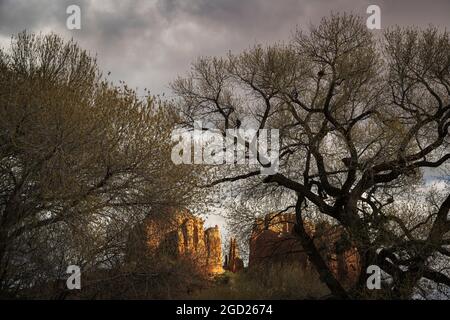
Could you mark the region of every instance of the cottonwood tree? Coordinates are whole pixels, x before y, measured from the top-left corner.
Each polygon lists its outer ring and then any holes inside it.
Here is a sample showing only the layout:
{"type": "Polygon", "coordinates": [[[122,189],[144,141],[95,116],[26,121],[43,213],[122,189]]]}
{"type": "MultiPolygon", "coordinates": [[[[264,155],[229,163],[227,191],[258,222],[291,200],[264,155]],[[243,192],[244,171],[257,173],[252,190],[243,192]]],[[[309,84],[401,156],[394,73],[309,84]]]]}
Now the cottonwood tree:
{"type": "Polygon", "coordinates": [[[404,192],[420,195],[422,191],[409,187],[421,181],[424,169],[440,168],[443,176],[448,175],[450,110],[450,48],[449,33],[431,27],[422,31],[416,28],[391,28],[379,40],[368,30],[360,17],[338,13],[324,19],[307,33],[298,30],[290,43],[255,47],[238,54],[230,54],[226,57],[199,58],[188,75],[173,82],[172,89],[180,97],[179,109],[187,126],[194,120],[212,121],[224,134],[227,128],[279,129],[280,136],[279,173],[263,176],[260,171],[236,165],[235,170],[215,168],[206,185],[234,183],[247,186],[249,192],[242,194],[243,200],[252,201],[256,196],[261,207],[275,198],[285,199],[284,207],[295,207],[296,221],[294,230],[323,281],[335,296],[343,299],[366,297],[367,266],[377,265],[393,279],[384,291],[387,297],[410,298],[421,278],[450,286],[449,274],[432,268],[435,256],[448,257],[450,195],[447,189],[431,206],[416,208],[416,222],[392,208],[400,203],[404,192]],[[315,210],[345,228],[360,257],[360,278],[353,288],[344,288],[330,271],[304,226],[304,215],[309,210],[315,210]]]}
{"type": "Polygon", "coordinates": [[[46,283],[60,279],[69,264],[77,264],[84,268],[114,267],[124,254],[124,242],[134,223],[151,211],[158,211],[157,207],[185,205],[192,197],[192,184],[196,179],[195,171],[174,164],[170,161],[171,145],[170,135],[176,117],[165,104],[150,97],[142,98],[124,84],[117,86],[104,80],[94,58],[72,41],[66,42],[57,35],[36,36],[25,32],[12,39],[11,47],[0,51],[0,292],[12,294],[37,286],[39,281],[46,283]]]}

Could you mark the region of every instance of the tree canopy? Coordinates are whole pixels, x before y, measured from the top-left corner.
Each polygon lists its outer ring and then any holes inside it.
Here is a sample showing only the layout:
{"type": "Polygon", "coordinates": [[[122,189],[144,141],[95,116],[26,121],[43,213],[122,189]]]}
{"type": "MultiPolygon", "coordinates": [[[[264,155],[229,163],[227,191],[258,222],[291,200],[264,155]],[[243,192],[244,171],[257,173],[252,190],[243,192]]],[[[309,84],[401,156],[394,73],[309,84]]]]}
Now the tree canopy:
{"type": "MultiPolygon", "coordinates": [[[[260,171],[241,166],[212,167],[208,185],[237,183],[242,190],[239,197],[243,203],[257,203],[257,207],[267,208],[273,205],[281,211],[291,208],[296,212],[296,233],[323,281],[335,296],[342,298],[359,298],[369,294],[366,289],[367,267],[376,264],[393,279],[385,288],[385,295],[397,298],[411,297],[422,281],[428,279],[436,283],[450,285],[448,270],[440,268],[435,262],[449,257],[450,195],[447,188],[424,198],[419,188],[427,169],[440,170],[439,176],[448,177],[450,110],[450,44],[448,32],[432,27],[425,29],[395,27],[386,31],[382,37],[374,37],[360,17],[344,14],[335,14],[325,18],[307,33],[297,30],[290,42],[266,46],[256,46],[237,54],[231,53],[224,57],[201,57],[194,64],[190,73],[173,81],[172,88],[180,98],[178,108],[184,125],[189,127],[197,120],[208,121],[224,133],[230,128],[278,129],[280,138],[279,171],[272,175],[263,175],[260,171]],[[304,227],[304,216],[311,210],[345,228],[353,245],[358,249],[361,261],[360,279],[354,288],[343,288],[331,273],[304,227]],[[406,195],[417,199],[421,197],[427,205],[406,209],[406,195]]],[[[241,219],[238,214],[231,219],[241,219]]]]}
{"type": "Polygon", "coordinates": [[[75,264],[85,268],[114,267],[123,260],[124,246],[129,230],[146,215],[165,206],[185,206],[192,200],[192,186],[196,180],[195,171],[174,165],[170,160],[172,144],[169,138],[177,116],[161,101],[151,95],[143,98],[124,84],[118,86],[104,80],[95,59],[73,41],[66,41],[54,34],[39,36],[24,32],[12,39],[11,48],[0,50],[0,292],[16,292],[64,277],[68,265],[75,264]]]}

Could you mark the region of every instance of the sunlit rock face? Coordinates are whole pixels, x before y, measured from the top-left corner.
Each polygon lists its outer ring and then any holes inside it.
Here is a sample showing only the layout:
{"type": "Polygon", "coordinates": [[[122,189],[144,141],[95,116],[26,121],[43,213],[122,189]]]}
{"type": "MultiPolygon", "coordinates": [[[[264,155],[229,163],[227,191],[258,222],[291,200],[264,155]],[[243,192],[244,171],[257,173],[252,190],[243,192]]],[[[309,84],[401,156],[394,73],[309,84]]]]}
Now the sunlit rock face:
{"type": "MultiPolygon", "coordinates": [[[[176,230],[176,236],[172,245],[176,246],[177,251],[178,255],[191,256],[202,258],[206,255],[205,238],[205,233],[203,225],[203,220],[199,218],[193,216],[186,212],[176,217],[177,222],[174,227],[176,230]]],[[[174,231],[171,232],[175,233],[174,231]]]]}
{"type": "Polygon", "coordinates": [[[204,230],[204,221],[200,218],[196,217],[187,210],[172,209],[160,214],[154,215],[147,217],[141,225],[133,231],[130,239],[128,260],[133,261],[139,261],[143,254],[151,256],[168,257],[181,260],[185,259],[195,263],[199,268],[209,274],[223,273],[222,263],[221,240],[218,226],[204,230]]]}
{"type": "Polygon", "coordinates": [[[209,228],[205,230],[206,260],[206,265],[208,273],[213,274],[223,273],[224,271],[222,265],[221,237],[219,229],[217,225],[215,227],[209,228]]]}
{"type": "Polygon", "coordinates": [[[227,254],[225,258],[224,269],[235,273],[240,271],[244,269],[244,265],[243,261],[240,257],[239,254],[239,250],[237,244],[236,239],[232,237],[230,240],[228,255],[227,254]]]}
{"type": "MultiPolygon", "coordinates": [[[[311,264],[297,237],[293,233],[293,229],[295,221],[295,214],[291,213],[284,213],[282,214],[269,214],[262,218],[256,220],[253,229],[250,241],[249,268],[263,264],[268,264],[276,262],[287,262],[298,263],[305,268],[312,268],[311,264]]],[[[324,222],[317,224],[316,225],[306,220],[305,225],[305,230],[313,238],[316,245],[329,267],[336,277],[341,283],[350,285],[356,282],[359,274],[359,256],[357,251],[346,238],[346,235],[342,228],[337,227],[324,222]]]]}

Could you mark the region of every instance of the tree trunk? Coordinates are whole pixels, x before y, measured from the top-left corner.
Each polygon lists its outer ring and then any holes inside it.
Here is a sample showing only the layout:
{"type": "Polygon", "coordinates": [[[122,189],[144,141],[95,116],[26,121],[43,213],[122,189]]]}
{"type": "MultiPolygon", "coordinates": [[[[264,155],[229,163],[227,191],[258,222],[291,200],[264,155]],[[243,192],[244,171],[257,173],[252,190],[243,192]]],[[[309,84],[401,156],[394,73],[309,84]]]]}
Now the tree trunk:
{"type": "Polygon", "coordinates": [[[318,273],[321,280],[330,290],[333,296],[339,299],[349,299],[349,295],[339,282],[335,277],[320,254],[319,250],[317,248],[314,243],[313,239],[309,236],[305,229],[301,211],[301,203],[304,201],[300,198],[298,198],[296,206],[296,224],[294,227],[295,234],[299,236],[300,241],[304,249],[307,253],[310,260],[318,273]]]}

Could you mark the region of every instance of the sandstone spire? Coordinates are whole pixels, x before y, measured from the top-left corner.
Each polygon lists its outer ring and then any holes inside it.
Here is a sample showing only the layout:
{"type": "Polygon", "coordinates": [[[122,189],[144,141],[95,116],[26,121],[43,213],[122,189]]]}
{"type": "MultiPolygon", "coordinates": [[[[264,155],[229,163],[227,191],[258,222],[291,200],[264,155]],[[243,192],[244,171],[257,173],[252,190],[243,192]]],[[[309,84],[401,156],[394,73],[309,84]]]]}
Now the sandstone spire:
{"type": "Polygon", "coordinates": [[[215,227],[209,228],[205,230],[206,257],[206,262],[207,268],[209,273],[214,274],[221,273],[223,272],[222,263],[221,238],[219,229],[217,225],[215,227]]]}
{"type": "Polygon", "coordinates": [[[226,256],[224,268],[225,269],[232,272],[237,272],[243,269],[244,265],[242,260],[239,256],[239,250],[237,245],[236,240],[233,236],[230,240],[230,244],[228,256],[226,256]]]}
{"type": "Polygon", "coordinates": [[[222,253],[220,233],[218,226],[204,230],[204,220],[195,216],[187,210],[175,209],[171,209],[163,214],[147,217],[141,226],[135,229],[129,240],[128,260],[137,263],[141,263],[140,255],[145,254],[170,256],[174,259],[189,259],[202,269],[209,274],[223,273],[222,262],[222,253]]]}

